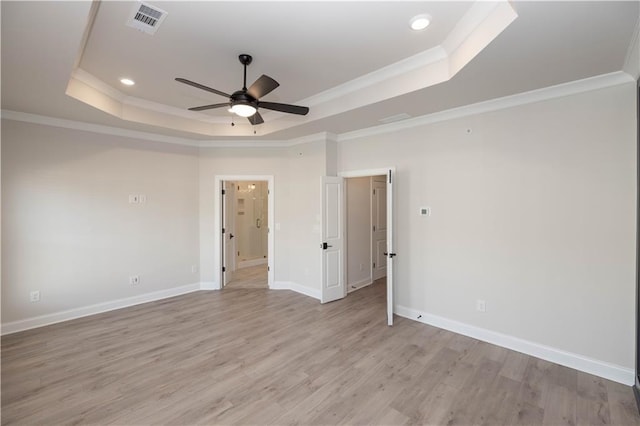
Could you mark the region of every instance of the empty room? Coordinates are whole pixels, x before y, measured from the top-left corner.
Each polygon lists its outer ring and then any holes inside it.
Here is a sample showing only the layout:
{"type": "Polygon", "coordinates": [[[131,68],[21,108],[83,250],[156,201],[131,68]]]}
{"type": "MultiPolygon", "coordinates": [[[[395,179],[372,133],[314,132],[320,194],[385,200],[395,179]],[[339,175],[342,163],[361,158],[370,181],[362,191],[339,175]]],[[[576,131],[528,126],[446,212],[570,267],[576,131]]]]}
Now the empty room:
{"type": "Polygon", "coordinates": [[[115,424],[124,425],[335,425],[640,425],[640,389],[638,259],[640,1],[7,1],[1,1],[1,425],[115,424]]]}

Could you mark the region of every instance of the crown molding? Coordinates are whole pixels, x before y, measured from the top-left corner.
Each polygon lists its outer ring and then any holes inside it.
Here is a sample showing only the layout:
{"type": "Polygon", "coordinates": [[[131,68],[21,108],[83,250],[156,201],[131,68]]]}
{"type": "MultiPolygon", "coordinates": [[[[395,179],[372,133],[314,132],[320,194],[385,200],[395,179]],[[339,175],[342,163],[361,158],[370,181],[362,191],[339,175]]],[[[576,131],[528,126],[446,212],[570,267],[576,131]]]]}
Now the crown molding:
{"type": "Polygon", "coordinates": [[[110,126],[94,124],[83,122],[8,110],[1,110],[1,118],[3,119],[57,127],[108,135],[166,143],[203,148],[276,148],[288,147],[323,140],[337,140],[336,135],[326,132],[322,132],[288,140],[201,140],[168,136],[154,133],[137,131],[110,126]]]}
{"type": "Polygon", "coordinates": [[[369,136],[373,136],[482,113],[489,112],[581,93],[636,81],[623,70],[612,73],[596,76],[522,93],[494,99],[387,124],[357,130],[336,135],[329,132],[321,132],[287,140],[266,140],[262,139],[242,140],[201,140],[175,137],[108,126],[8,110],[1,110],[2,119],[19,121],[130,138],[205,148],[245,148],[288,147],[321,140],[343,142],[369,136]]]}
{"type": "Polygon", "coordinates": [[[623,68],[623,70],[633,77],[637,81],[640,77],[640,16],[636,22],[636,23],[636,25],[633,34],[628,47],[623,68]]]}
{"type": "MultiPolygon", "coordinates": [[[[266,135],[302,124],[308,123],[437,84],[449,80],[517,18],[517,14],[508,0],[486,1],[476,0],[468,9],[445,38],[441,44],[297,102],[313,107],[309,115],[292,120],[269,113],[264,117],[268,119],[261,128],[261,134],[266,135]]],[[[127,95],[80,68],[75,68],[68,83],[66,94],[116,117],[130,121],[213,137],[252,137],[254,128],[245,122],[231,130],[227,125],[229,119],[225,117],[215,117],[127,95]]],[[[207,146],[219,146],[225,142],[203,144],[207,146]]]]}
{"type": "Polygon", "coordinates": [[[101,134],[105,134],[129,138],[145,140],[189,146],[199,146],[198,141],[190,139],[168,136],[154,133],[138,131],[109,126],[64,119],[21,112],[8,110],[1,110],[1,118],[4,119],[31,123],[63,128],[78,130],[101,134]]]}
{"type": "Polygon", "coordinates": [[[587,78],[544,88],[507,96],[477,103],[438,112],[401,121],[353,131],[338,135],[338,142],[342,142],[411,128],[454,119],[523,105],[567,96],[627,83],[635,81],[630,75],[622,71],[611,73],[587,78]]]}

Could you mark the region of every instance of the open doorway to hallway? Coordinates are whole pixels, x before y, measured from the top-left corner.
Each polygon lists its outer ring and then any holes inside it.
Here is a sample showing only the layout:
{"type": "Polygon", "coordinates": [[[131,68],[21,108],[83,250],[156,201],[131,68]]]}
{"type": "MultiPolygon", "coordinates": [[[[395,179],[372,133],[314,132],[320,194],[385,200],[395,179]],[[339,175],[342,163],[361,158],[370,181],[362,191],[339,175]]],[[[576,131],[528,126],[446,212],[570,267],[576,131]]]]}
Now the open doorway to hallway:
{"type": "Polygon", "coordinates": [[[268,206],[269,190],[267,181],[255,180],[242,181],[228,180],[223,182],[224,189],[222,198],[223,214],[222,244],[223,272],[223,288],[268,288],[268,244],[269,232],[268,228],[269,218],[268,206]]]}
{"type": "Polygon", "coordinates": [[[355,177],[345,179],[346,187],[346,254],[346,278],[347,294],[373,284],[382,286],[386,286],[387,266],[387,192],[386,175],[355,177]]]}

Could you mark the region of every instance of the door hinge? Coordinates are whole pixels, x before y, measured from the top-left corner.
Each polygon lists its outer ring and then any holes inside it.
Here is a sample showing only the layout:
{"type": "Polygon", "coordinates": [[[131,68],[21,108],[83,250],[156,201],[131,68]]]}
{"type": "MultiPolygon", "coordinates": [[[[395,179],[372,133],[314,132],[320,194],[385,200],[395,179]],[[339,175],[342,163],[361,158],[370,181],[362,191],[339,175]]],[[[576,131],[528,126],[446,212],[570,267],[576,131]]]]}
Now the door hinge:
{"type": "Polygon", "coordinates": [[[374,261],[373,263],[373,268],[377,267],[376,266],[376,264],[374,261]]]}
{"type": "Polygon", "coordinates": [[[225,195],[226,194],[226,190],[224,189],[222,189],[222,195],[225,195]]]}
{"type": "Polygon", "coordinates": [[[373,230],[375,233],[376,229],[375,224],[373,227],[373,230]]]}
{"type": "Polygon", "coordinates": [[[240,256],[240,252],[238,250],[237,255],[238,256],[240,256]]]}
{"type": "Polygon", "coordinates": [[[225,228],[222,228],[222,234],[225,234],[225,228]]]}
{"type": "Polygon", "coordinates": [[[226,267],[223,266],[222,268],[222,272],[226,272],[226,267]]]}
{"type": "Polygon", "coordinates": [[[268,265],[267,270],[270,271],[270,267],[268,265]]]}
{"type": "Polygon", "coordinates": [[[373,195],[377,194],[376,193],[376,191],[374,188],[373,190],[373,195]]]}
{"type": "Polygon", "coordinates": [[[391,170],[389,170],[388,173],[388,180],[389,178],[388,182],[391,183],[392,183],[391,176],[391,170]]]}

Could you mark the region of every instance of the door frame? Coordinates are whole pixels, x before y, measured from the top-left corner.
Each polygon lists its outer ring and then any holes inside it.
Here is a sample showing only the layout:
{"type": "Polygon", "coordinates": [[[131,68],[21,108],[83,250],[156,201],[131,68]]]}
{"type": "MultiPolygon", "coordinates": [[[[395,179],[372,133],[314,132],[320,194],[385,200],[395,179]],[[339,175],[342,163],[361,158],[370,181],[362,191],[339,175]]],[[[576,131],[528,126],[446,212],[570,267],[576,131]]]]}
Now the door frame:
{"type": "Polygon", "coordinates": [[[215,175],[214,184],[214,190],[215,196],[214,209],[218,214],[214,214],[214,246],[218,251],[218,255],[214,256],[213,263],[214,270],[216,271],[217,281],[214,285],[214,289],[218,290],[222,289],[224,280],[222,271],[223,261],[223,249],[222,245],[225,241],[222,237],[222,181],[266,181],[268,190],[268,241],[267,248],[268,252],[267,256],[268,274],[268,287],[273,288],[275,272],[274,227],[275,219],[274,215],[275,205],[274,201],[275,197],[274,175],[215,175]]]}
{"type": "MultiPolygon", "coordinates": [[[[395,181],[396,173],[396,167],[386,167],[382,168],[357,170],[338,172],[338,176],[344,178],[367,177],[383,175],[390,175],[392,181],[395,181]]],[[[393,321],[394,306],[393,271],[393,259],[387,259],[387,301],[391,301],[391,306],[387,306],[388,325],[392,325],[393,321]]],[[[393,240],[395,233],[393,230],[393,201],[394,191],[387,192],[387,247],[396,247],[393,240]],[[391,232],[391,238],[389,238],[389,232],[391,232]]],[[[347,267],[347,261],[346,256],[347,250],[343,250],[343,264],[347,267]]],[[[347,225],[345,220],[345,232],[348,232],[347,225]]],[[[346,202],[343,208],[346,209],[346,202]]]]}

